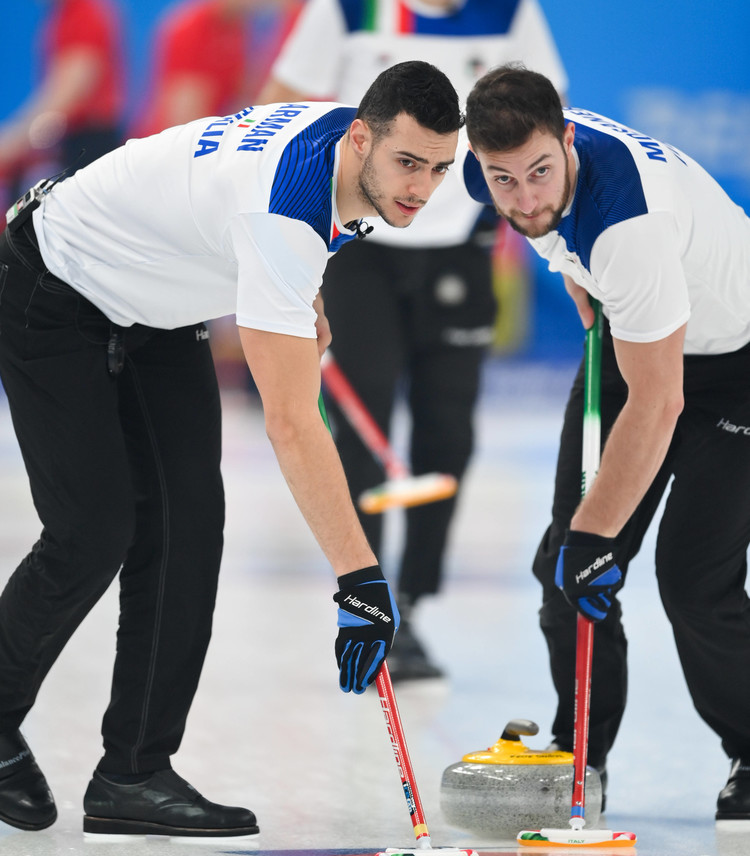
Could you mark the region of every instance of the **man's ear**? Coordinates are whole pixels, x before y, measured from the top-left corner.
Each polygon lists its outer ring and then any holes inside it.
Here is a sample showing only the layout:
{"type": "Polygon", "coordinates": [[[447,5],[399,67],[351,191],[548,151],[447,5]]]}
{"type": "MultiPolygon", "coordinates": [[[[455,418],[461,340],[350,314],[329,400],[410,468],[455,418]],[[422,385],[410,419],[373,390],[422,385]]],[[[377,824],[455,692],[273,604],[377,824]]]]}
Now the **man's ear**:
{"type": "Polygon", "coordinates": [[[368,125],[363,120],[355,118],[350,127],[349,136],[352,147],[358,155],[364,157],[369,150],[372,138],[372,133],[368,125]]]}
{"type": "Polygon", "coordinates": [[[565,127],[563,137],[563,146],[566,153],[569,153],[574,141],[575,135],[575,126],[573,122],[568,122],[565,127]]]}

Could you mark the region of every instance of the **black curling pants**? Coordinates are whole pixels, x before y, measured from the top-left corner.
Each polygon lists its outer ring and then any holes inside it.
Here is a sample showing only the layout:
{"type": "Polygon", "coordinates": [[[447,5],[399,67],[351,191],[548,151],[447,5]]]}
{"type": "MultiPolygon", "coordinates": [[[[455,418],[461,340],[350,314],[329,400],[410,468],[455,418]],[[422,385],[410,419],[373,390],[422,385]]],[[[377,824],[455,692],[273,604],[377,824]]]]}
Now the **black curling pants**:
{"type": "MultiPolygon", "coordinates": [[[[414,475],[441,471],[462,478],[474,447],[473,415],[478,393],[481,366],[492,331],[496,308],[492,288],[491,262],[488,252],[474,243],[432,249],[394,248],[366,240],[347,243],[328,263],[322,291],[333,337],[331,349],[340,367],[383,432],[389,436],[392,412],[402,380],[407,380],[411,430],[409,464],[414,475]]],[[[406,509],[405,539],[397,584],[398,591],[412,601],[438,591],[442,580],[444,556],[457,497],[406,509]]],[[[361,492],[385,480],[383,469],[331,401],[336,443],[355,503],[361,492]]],[[[380,556],[383,516],[360,513],[360,520],[374,552],[380,556]]]]}
{"type": "Polygon", "coordinates": [[[208,645],[222,547],[224,503],[220,471],[221,431],[220,401],[204,325],[167,331],[141,327],[115,328],[96,307],[44,268],[30,223],[12,235],[0,235],[0,373],[42,528],[40,538],[10,577],[0,597],[0,732],[18,728],[34,702],[43,679],[77,626],[120,571],[120,613],[111,700],[103,720],[104,756],[98,766],[105,771],[128,773],[166,768],[179,746],[208,645]]]}
{"type": "MultiPolygon", "coordinates": [[[[750,345],[741,350],[726,355],[685,357],[685,405],[664,463],[646,496],[619,536],[617,554],[623,573],[637,552],[669,481],[673,477],[658,531],[655,564],[660,595],[671,625],[687,685],[697,712],[719,736],[729,757],[750,756],[750,600],[746,592],[747,552],[750,541],[750,345]]],[[[560,443],[551,523],[538,548],[533,570],[544,588],[540,624],[547,641],[558,706],[552,729],[553,737],[565,747],[572,748],[573,730],[576,613],[553,583],[557,556],[572,515],[580,500],[583,387],[583,369],[581,365],[567,405],[560,443]]],[[[609,617],[595,625],[589,755],[591,765],[601,765],[614,742],[626,704],[627,680],[627,643],[622,624],[620,603],[616,601],[609,617]]],[[[605,439],[625,400],[627,390],[617,368],[610,331],[605,332],[602,363],[602,435],[605,439]]]]}

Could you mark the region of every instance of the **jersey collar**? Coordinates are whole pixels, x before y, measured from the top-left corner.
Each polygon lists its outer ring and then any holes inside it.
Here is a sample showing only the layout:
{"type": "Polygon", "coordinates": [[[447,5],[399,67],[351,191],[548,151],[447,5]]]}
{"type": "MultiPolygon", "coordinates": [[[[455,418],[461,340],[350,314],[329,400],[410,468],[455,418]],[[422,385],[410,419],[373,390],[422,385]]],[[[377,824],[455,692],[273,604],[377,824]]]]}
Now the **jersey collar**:
{"type": "Polygon", "coordinates": [[[342,222],[338,212],[336,201],[338,179],[340,160],[340,153],[341,139],[335,147],[333,171],[331,179],[331,202],[332,208],[330,244],[339,236],[343,236],[346,238],[356,236],[356,229],[350,229],[342,222]]]}

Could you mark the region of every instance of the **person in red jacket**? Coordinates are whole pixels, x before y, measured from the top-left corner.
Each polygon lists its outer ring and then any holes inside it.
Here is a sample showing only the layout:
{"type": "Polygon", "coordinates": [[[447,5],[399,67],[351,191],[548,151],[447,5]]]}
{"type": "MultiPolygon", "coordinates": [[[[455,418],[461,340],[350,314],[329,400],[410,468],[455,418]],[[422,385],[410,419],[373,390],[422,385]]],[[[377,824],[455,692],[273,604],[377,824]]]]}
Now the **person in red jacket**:
{"type": "Polygon", "coordinates": [[[189,0],[170,7],[160,21],[156,34],[151,82],[145,109],[134,127],[134,136],[146,136],[202,116],[223,115],[252,103],[301,5],[300,0],[189,0]]]}
{"type": "Polygon", "coordinates": [[[122,114],[124,103],[124,78],[119,9],[111,0],[51,0],[49,13],[40,31],[38,48],[41,56],[41,75],[38,85],[13,115],[0,126],[0,177],[4,182],[11,200],[37,179],[66,168],[71,172],[93,161],[122,142],[122,114]]]}

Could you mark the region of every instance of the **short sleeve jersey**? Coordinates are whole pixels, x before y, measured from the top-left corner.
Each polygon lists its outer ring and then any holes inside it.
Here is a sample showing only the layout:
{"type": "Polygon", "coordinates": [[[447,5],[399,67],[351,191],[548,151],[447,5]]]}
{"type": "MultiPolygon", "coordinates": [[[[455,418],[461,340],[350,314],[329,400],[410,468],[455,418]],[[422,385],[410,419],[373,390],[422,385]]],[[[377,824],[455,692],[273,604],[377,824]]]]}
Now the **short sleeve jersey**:
{"type": "MultiPolygon", "coordinates": [[[[750,219],[699,164],[677,149],[605,117],[580,109],[567,109],[564,117],[575,125],[574,153],[577,160],[577,180],[574,197],[557,228],[545,236],[528,241],[548,262],[550,270],[565,273],[601,302],[615,337],[630,342],[652,342],[666,337],[687,322],[684,351],[690,355],[732,352],[750,342],[750,219]]],[[[463,170],[474,197],[492,201],[475,159],[468,156],[463,170]]]]}
{"type": "MultiPolygon", "coordinates": [[[[414,0],[308,0],[272,71],[275,79],[309,96],[334,98],[345,103],[358,104],[370,84],[383,70],[401,61],[420,60],[432,63],[447,74],[463,103],[477,79],[492,67],[517,59],[550,78],[561,93],[567,88],[567,78],[546,21],[536,0],[463,0],[448,11],[414,0]]],[[[401,246],[439,246],[463,243],[469,236],[481,210],[467,194],[459,178],[450,171],[408,229],[397,229],[377,220],[368,240],[401,246]]]]}
{"type": "Polygon", "coordinates": [[[98,306],[114,322],[125,327],[137,323],[162,328],[173,328],[234,313],[240,326],[314,338],[316,313],[312,307],[329,255],[357,233],[340,222],[335,202],[339,156],[338,143],[354,119],[355,109],[332,102],[251,106],[231,116],[204,118],[146,138],[133,139],[56,186],[33,216],[42,256],[49,269],[98,306]]]}

